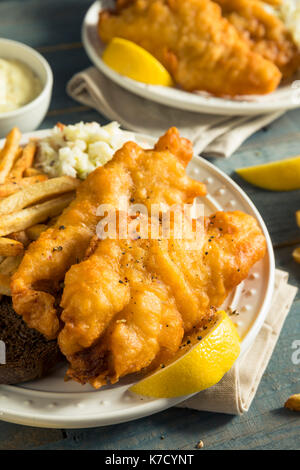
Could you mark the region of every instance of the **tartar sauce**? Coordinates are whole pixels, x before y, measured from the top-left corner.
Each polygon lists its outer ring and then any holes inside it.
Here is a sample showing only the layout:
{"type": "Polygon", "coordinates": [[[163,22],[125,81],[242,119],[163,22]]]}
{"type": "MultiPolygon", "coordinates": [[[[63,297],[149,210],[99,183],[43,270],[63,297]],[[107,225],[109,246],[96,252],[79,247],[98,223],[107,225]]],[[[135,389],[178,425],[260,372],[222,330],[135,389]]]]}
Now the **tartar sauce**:
{"type": "Polygon", "coordinates": [[[17,60],[0,58],[0,113],[12,111],[21,107],[34,100],[42,91],[42,83],[35,75],[33,71],[25,64],[17,60]]]}

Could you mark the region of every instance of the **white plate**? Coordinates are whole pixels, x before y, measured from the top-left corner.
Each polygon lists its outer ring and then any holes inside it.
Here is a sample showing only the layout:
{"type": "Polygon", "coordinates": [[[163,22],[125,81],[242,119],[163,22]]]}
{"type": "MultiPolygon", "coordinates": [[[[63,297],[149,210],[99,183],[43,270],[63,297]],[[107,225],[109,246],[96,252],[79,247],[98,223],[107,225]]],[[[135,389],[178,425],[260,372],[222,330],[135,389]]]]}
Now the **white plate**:
{"type": "MultiPolygon", "coordinates": [[[[52,374],[45,378],[17,386],[0,385],[0,418],[6,421],[33,426],[61,428],[81,428],[108,425],[132,420],[152,414],[173,406],[182,401],[187,397],[171,399],[142,399],[128,392],[129,384],[133,382],[132,378],[123,380],[114,386],[107,386],[97,392],[88,385],[82,386],[74,382],[64,382],[65,365],[56,369],[52,374]]],[[[188,167],[188,174],[195,179],[200,180],[206,183],[209,195],[205,198],[206,212],[209,213],[218,210],[242,210],[254,216],[258,221],[266,237],[268,250],[265,258],[255,265],[248,277],[230,296],[225,305],[239,310],[240,315],[236,317],[240,334],[242,338],[242,355],[254,340],[263,323],[269,307],[273,290],[275,269],[273,251],[268,232],[262,219],[255,207],[246,195],[232,180],[217,168],[200,157],[194,157],[188,167]]],[[[153,138],[136,134],[137,140],[146,147],[153,144],[153,138]]],[[[43,137],[50,132],[46,130],[24,135],[23,144],[31,137],[43,137]]],[[[0,146],[4,143],[2,139],[0,146]]]]}
{"type": "Polygon", "coordinates": [[[144,84],[130,79],[119,74],[106,65],[102,60],[102,54],[105,46],[98,37],[97,28],[99,13],[103,8],[112,8],[114,4],[114,0],[98,0],[89,9],[84,20],[82,30],[82,38],[85,49],[89,57],[96,67],[106,75],[110,79],[126,89],[138,95],[156,102],[177,108],[197,112],[203,112],[211,114],[232,115],[254,115],[271,112],[296,108],[300,106],[300,82],[296,81],[296,77],[293,85],[282,86],[273,93],[265,96],[253,96],[248,99],[233,100],[220,98],[182,91],[178,89],[144,84]]]}

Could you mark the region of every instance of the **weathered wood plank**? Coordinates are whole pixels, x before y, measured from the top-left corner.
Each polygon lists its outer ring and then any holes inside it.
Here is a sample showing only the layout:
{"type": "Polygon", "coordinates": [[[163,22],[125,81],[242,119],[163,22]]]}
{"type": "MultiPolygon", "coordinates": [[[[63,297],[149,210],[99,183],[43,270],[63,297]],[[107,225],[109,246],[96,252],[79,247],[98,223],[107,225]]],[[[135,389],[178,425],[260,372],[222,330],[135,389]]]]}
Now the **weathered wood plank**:
{"type": "Polygon", "coordinates": [[[300,231],[295,222],[295,212],[300,206],[300,191],[286,192],[271,192],[256,188],[243,180],[233,171],[237,168],[260,164],[266,162],[273,161],[293,156],[300,154],[300,110],[295,110],[289,112],[271,125],[266,129],[259,132],[246,141],[244,145],[235,153],[233,157],[227,160],[213,159],[213,163],[230,175],[245,191],[255,204],[261,213],[271,234],[272,240],[275,244],[285,241],[292,240],[300,237],[300,231]]]}
{"type": "Polygon", "coordinates": [[[41,429],[29,427],[20,426],[0,421],[0,450],[23,450],[44,445],[51,442],[60,441],[62,438],[62,431],[58,430],[50,429],[41,429]]]}
{"type": "Polygon", "coordinates": [[[54,110],[64,108],[73,107],[78,104],[67,95],[66,90],[66,84],[72,77],[76,73],[91,65],[83,49],[72,49],[65,51],[59,51],[44,53],[43,55],[49,63],[55,73],[54,76],[54,85],[51,103],[50,110],[54,110]]]}
{"type": "Polygon", "coordinates": [[[99,123],[102,125],[108,123],[107,119],[102,116],[98,113],[92,110],[88,109],[79,113],[73,113],[68,110],[69,109],[65,109],[60,112],[48,115],[42,124],[40,129],[47,129],[52,127],[59,121],[69,124],[74,124],[81,121],[87,122],[94,121],[99,123]]]}
{"type": "Polygon", "coordinates": [[[24,2],[23,0],[0,0],[0,26],[1,36],[23,42],[34,47],[54,45],[56,44],[76,42],[80,41],[80,36],[81,24],[85,14],[92,2],[88,0],[64,0],[63,2],[59,0],[44,1],[36,0],[28,0],[24,2]]]}

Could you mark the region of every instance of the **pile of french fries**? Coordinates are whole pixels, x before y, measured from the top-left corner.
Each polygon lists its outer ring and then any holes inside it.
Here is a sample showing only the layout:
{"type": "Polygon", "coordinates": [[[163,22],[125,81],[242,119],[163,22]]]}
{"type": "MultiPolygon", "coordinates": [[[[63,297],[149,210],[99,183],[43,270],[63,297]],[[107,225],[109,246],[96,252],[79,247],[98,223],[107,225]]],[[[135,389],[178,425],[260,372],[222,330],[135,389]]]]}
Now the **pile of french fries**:
{"type": "Polygon", "coordinates": [[[75,196],[75,191],[79,184],[79,180],[66,176],[50,178],[33,167],[38,144],[35,140],[31,140],[24,147],[20,146],[21,134],[18,128],[14,128],[7,136],[3,147],[0,151],[0,295],[10,295],[10,288],[11,276],[16,272],[28,245],[39,237],[41,233],[54,223],[58,215],[68,206],[75,196]]]}

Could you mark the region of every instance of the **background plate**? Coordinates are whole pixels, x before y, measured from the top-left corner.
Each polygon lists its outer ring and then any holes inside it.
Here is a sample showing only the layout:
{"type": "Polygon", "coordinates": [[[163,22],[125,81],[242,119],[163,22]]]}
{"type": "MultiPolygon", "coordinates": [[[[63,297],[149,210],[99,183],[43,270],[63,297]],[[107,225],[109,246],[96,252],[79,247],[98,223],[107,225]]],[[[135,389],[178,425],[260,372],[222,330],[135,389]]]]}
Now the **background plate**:
{"type": "Polygon", "coordinates": [[[200,94],[186,92],[178,89],[144,84],[130,79],[119,74],[106,65],[102,60],[102,54],[105,46],[98,37],[97,28],[99,13],[103,8],[111,8],[115,5],[113,0],[99,0],[92,5],[85,16],[82,29],[82,38],[85,49],[89,57],[96,67],[105,74],[108,78],[130,91],[138,95],[156,102],[177,108],[197,112],[203,112],[211,114],[232,115],[254,115],[296,108],[300,106],[300,83],[296,82],[297,76],[294,80],[294,85],[290,84],[285,86],[281,86],[273,93],[263,96],[253,96],[248,99],[233,100],[200,95],[200,94]]]}
{"type": "MultiPolygon", "coordinates": [[[[134,377],[127,377],[114,386],[106,386],[97,392],[88,385],[82,386],[74,382],[63,382],[66,365],[55,369],[52,374],[42,379],[17,386],[0,385],[0,419],[15,423],[33,426],[59,428],[80,428],[101,426],[134,420],[163,410],[184,401],[187,397],[181,397],[173,399],[154,399],[142,398],[128,392],[128,388],[134,381],[134,377]]],[[[273,250],[269,235],[265,225],[255,206],[241,189],[227,176],[217,168],[200,157],[194,157],[188,167],[188,173],[192,178],[205,182],[209,193],[204,199],[206,212],[210,213],[219,210],[242,210],[254,216],[258,221],[263,231],[267,241],[267,256],[253,267],[247,279],[229,296],[224,307],[230,307],[239,311],[240,315],[232,319],[236,321],[242,340],[242,355],[254,340],[267,314],[273,292],[275,267],[273,250]]],[[[151,137],[135,134],[138,142],[145,147],[151,146],[155,140],[151,137]]],[[[22,143],[26,143],[30,137],[45,137],[50,131],[46,130],[23,135],[22,143]]],[[[0,140],[0,148],[4,141],[0,140]]]]}

